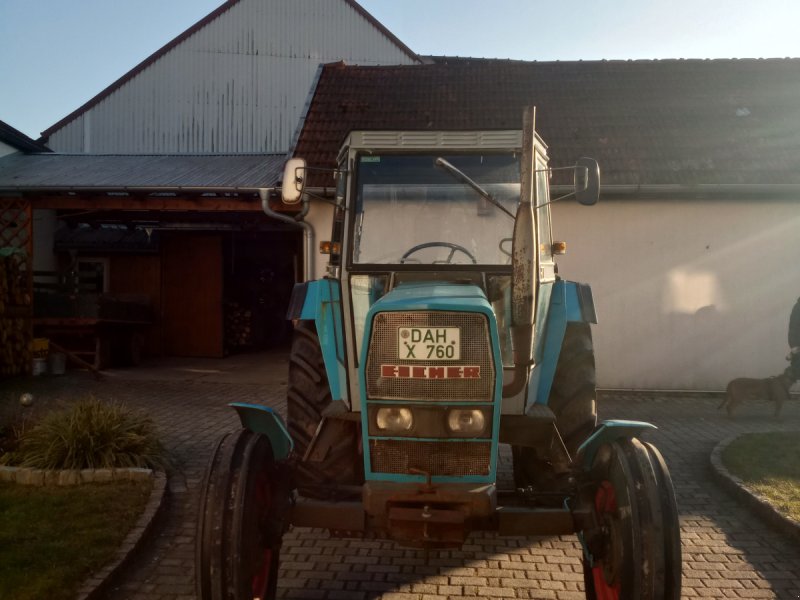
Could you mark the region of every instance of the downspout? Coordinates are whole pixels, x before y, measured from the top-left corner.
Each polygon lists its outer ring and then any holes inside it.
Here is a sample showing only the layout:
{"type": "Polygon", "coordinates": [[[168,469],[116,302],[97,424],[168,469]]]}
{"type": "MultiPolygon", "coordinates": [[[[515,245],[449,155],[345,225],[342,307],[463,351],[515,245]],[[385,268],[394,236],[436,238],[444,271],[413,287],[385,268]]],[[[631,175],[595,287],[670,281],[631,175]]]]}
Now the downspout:
{"type": "Polygon", "coordinates": [[[314,231],[313,226],[304,220],[309,211],[309,199],[304,195],[302,211],[293,217],[282,214],[272,210],[269,205],[269,188],[260,188],[258,191],[263,212],[268,216],[277,220],[295,227],[299,227],[303,229],[304,248],[303,267],[303,281],[310,281],[314,279],[314,231]]]}

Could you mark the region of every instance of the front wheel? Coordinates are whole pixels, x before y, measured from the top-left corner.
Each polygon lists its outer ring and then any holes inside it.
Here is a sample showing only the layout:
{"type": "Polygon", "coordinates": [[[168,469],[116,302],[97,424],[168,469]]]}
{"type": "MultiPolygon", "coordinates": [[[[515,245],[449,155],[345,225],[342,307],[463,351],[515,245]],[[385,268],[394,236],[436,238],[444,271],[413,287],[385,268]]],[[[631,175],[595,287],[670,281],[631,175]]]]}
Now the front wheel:
{"type": "Polygon", "coordinates": [[[677,507],[670,475],[662,456],[654,446],[631,439],[612,443],[604,453],[598,453],[600,464],[595,466],[594,472],[598,478],[592,500],[597,526],[592,530],[583,532],[585,546],[588,554],[584,560],[584,576],[587,600],[679,600],[681,589],[681,549],[677,507]]]}
{"type": "Polygon", "coordinates": [[[227,434],[219,442],[208,466],[201,494],[196,541],[196,590],[199,600],[257,599],[268,600],[276,598],[279,554],[284,527],[282,518],[291,501],[288,480],[274,460],[270,443],[267,437],[245,430],[227,434]]]}

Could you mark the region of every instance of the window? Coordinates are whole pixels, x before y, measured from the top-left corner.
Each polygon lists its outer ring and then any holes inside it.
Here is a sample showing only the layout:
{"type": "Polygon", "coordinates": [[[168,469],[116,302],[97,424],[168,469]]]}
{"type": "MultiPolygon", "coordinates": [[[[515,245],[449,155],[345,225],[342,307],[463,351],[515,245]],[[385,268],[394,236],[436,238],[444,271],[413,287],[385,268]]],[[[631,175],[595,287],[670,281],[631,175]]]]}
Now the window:
{"type": "MultiPolygon", "coordinates": [[[[513,219],[444,169],[436,166],[437,154],[425,155],[369,155],[360,157],[352,261],[359,264],[459,264],[508,265],[508,249],[501,249],[501,243],[513,234],[513,219]]],[[[519,158],[515,154],[448,154],[441,157],[477,182],[513,215],[519,200],[519,158]]]]}

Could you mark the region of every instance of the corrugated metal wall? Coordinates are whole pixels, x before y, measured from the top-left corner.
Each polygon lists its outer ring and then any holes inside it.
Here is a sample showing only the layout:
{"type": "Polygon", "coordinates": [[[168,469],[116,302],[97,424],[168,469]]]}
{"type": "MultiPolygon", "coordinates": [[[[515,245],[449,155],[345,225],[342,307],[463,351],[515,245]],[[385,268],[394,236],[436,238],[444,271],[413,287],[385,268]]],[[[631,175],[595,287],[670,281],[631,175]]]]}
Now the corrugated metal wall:
{"type": "Polygon", "coordinates": [[[338,0],[242,0],[133,78],[108,97],[51,135],[48,145],[56,151],[98,153],[284,152],[289,148],[319,64],[344,60],[349,64],[411,64],[413,60],[350,5],[338,0]]]}

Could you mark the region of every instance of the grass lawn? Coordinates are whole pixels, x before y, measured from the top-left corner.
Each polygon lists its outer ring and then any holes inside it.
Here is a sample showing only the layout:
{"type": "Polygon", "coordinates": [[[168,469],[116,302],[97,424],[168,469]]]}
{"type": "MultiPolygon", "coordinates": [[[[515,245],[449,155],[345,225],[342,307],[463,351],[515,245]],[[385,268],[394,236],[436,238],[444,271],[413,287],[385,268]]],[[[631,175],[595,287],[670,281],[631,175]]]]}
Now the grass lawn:
{"type": "Polygon", "coordinates": [[[723,462],[732,474],[741,478],[747,488],[765,497],[782,513],[800,522],[800,432],[774,432],[772,433],[747,434],[740,437],[727,447],[722,456],[723,462]]]}
{"type": "Polygon", "coordinates": [[[91,484],[67,487],[35,487],[0,483],[0,600],[32,600],[46,598],[50,600],[73,600],[86,577],[112,560],[117,549],[144,509],[152,487],[152,481],[134,482],[123,481],[104,484],[91,484]]]}

